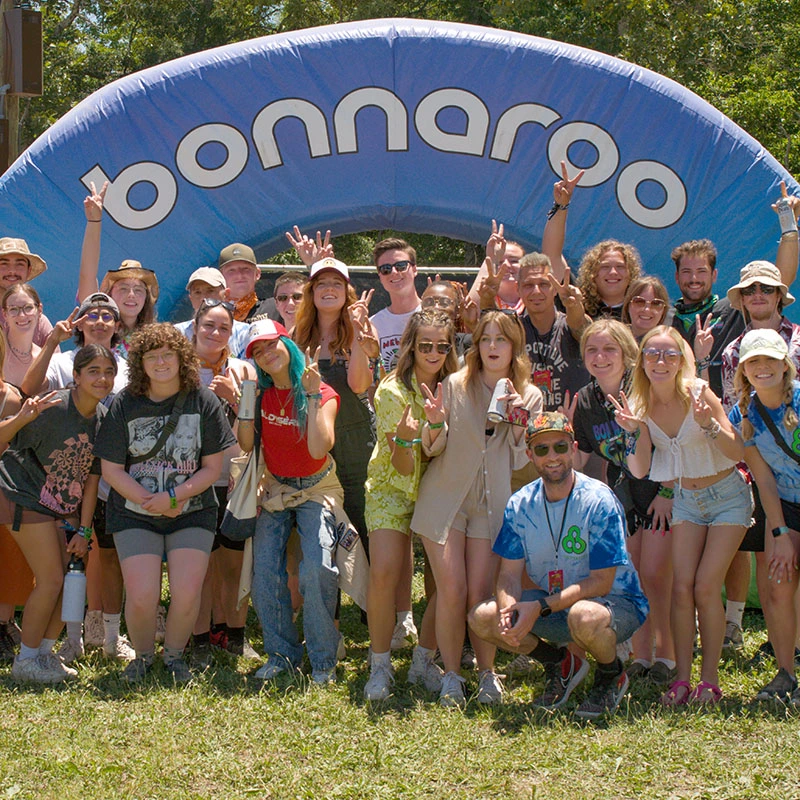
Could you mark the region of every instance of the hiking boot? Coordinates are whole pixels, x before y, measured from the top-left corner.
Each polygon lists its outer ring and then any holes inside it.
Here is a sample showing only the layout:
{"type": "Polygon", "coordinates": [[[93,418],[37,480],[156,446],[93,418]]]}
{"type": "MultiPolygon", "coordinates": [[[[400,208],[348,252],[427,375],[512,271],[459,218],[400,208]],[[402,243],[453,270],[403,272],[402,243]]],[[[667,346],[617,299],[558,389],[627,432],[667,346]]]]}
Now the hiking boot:
{"type": "Polygon", "coordinates": [[[413,652],[412,663],[409,669],[407,680],[408,684],[417,684],[422,683],[427,691],[433,692],[437,692],[441,691],[442,681],[444,671],[434,662],[432,657],[428,657],[417,647],[413,652]]]}
{"type": "Polygon", "coordinates": [[[84,620],[84,646],[87,648],[96,648],[103,647],[105,642],[105,628],[103,618],[103,612],[99,610],[87,610],[84,620]]]}
{"type": "Polygon", "coordinates": [[[499,678],[492,670],[485,670],[480,673],[479,686],[476,701],[485,705],[493,705],[502,703],[503,695],[503,688],[499,678]]]}
{"type": "Polygon", "coordinates": [[[465,644],[462,650],[461,663],[461,667],[465,669],[476,669],[477,665],[477,662],[474,651],[471,645],[465,644]]]}
{"type": "Polygon", "coordinates": [[[175,684],[180,685],[189,683],[193,677],[188,665],[182,657],[178,657],[165,665],[168,673],[175,684]]]}
{"type": "Polygon", "coordinates": [[[518,654],[505,668],[505,674],[510,677],[515,676],[520,676],[530,674],[537,667],[537,662],[528,655],[524,654],[518,654]]]}
{"type": "Polygon", "coordinates": [[[575,711],[576,716],[586,719],[594,719],[604,714],[613,714],[618,707],[622,698],[628,689],[629,683],[628,675],[623,669],[618,674],[610,678],[602,678],[596,670],[594,684],[584,700],[575,711]]]}
{"type": "Polygon", "coordinates": [[[0,627],[0,661],[14,661],[16,654],[16,652],[13,640],[7,631],[6,625],[2,624],[0,627]]]}
{"type": "Polygon", "coordinates": [[[122,679],[126,682],[132,685],[142,683],[146,676],[151,669],[153,663],[152,658],[137,657],[128,663],[122,672],[122,679]]]}
{"type": "Polygon", "coordinates": [[[21,643],[21,630],[17,624],[13,616],[12,616],[5,625],[6,632],[11,639],[15,647],[19,647],[21,643]]]}
{"type": "Polygon", "coordinates": [[[651,667],[647,676],[652,684],[659,686],[667,686],[675,680],[676,676],[676,669],[668,666],[664,661],[656,660],[651,667]]]}
{"type": "Polygon", "coordinates": [[[373,702],[385,701],[390,695],[394,681],[394,671],[390,662],[382,661],[377,661],[373,659],[371,665],[371,671],[370,676],[364,688],[364,696],[366,700],[373,702]]]}
{"type": "Polygon", "coordinates": [[[744,644],[742,627],[733,621],[726,622],[725,634],[722,647],[722,653],[729,657],[734,655],[742,650],[744,644]]]}
{"type": "Polygon", "coordinates": [[[798,686],[796,678],[785,670],[781,668],[773,679],[758,692],[755,699],[758,701],[772,701],[789,702],[798,686]]]}
{"type": "Polygon", "coordinates": [[[103,643],[103,651],[106,656],[113,659],[128,662],[134,660],[136,656],[135,651],[127,638],[121,635],[114,638],[112,641],[103,643]]]}
{"type": "Polygon", "coordinates": [[[247,639],[244,639],[241,644],[235,643],[228,641],[226,647],[223,649],[232,654],[250,660],[259,660],[260,656],[254,649],[247,639]]]}
{"type": "Polygon", "coordinates": [[[192,665],[198,670],[203,671],[209,668],[212,662],[212,646],[208,641],[192,643],[190,656],[192,665]]]}
{"type": "Polygon", "coordinates": [[[535,707],[546,709],[555,709],[566,703],[574,690],[584,679],[589,670],[588,661],[577,656],[567,650],[565,657],[559,662],[544,664],[546,680],[544,692],[532,702],[535,707]]]}
{"type": "Polygon", "coordinates": [[[391,642],[391,650],[393,651],[417,644],[418,638],[418,632],[413,619],[407,619],[397,623],[394,629],[391,642]]]}
{"type": "Polygon", "coordinates": [[[464,689],[465,679],[453,670],[444,674],[439,697],[439,704],[444,707],[451,708],[463,708],[466,704],[466,699],[464,689]]]}

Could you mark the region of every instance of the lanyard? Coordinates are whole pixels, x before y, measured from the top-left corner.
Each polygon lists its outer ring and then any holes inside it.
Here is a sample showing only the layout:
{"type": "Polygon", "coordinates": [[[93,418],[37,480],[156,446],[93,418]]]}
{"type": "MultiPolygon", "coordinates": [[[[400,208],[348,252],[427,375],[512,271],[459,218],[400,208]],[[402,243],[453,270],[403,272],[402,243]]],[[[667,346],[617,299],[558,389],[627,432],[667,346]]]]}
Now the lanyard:
{"type": "Polygon", "coordinates": [[[572,486],[566,500],[561,522],[558,539],[556,542],[549,515],[548,506],[548,502],[545,493],[544,498],[544,503],[548,528],[555,551],[556,560],[558,560],[559,549],[562,539],[570,500],[575,487],[575,478],[573,473],[573,481],[572,486]]]}

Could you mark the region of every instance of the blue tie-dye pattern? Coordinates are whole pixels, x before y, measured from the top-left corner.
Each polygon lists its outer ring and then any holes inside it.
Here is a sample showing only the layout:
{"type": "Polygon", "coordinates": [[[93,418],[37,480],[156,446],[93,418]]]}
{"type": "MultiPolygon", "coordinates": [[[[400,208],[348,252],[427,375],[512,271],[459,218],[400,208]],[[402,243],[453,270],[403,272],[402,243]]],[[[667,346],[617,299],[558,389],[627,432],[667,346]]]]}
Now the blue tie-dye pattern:
{"type": "MultiPolygon", "coordinates": [[[[612,491],[602,483],[576,472],[576,483],[570,503],[560,550],[557,559],[544,509],[541,480],[535,481],[514,494],[507,505],[502,528],[494,546],[494,551],[504,558],[515,560],[525,558],[526,570],[533,581],[543,588],[548,589],[548,571],[556,569],[564,570],[564,585],[571,585],[588,576],[590,571],[617,566],[615,578],[609,595],[623,595],[634,602],[644,619],[648,612],[648,603],[642,592],[636,572],[629,560],[625,546],[625,525],[623,511],[612,491]],[[564,541],[571,526],[579,527],[582,541],[588,541],[588,547],[581,553],[564,552],[564,541]]],[[[557,540],[565,505],[564,501],[549,505],[550,519],[557,540]]]]}
{"type": "MultiPolygon", "coordinates": [[[[752,438],[744,442],[745,447],[756,446],[759,452],[774,474],[779,497],[792,503],[800,503],[800,465],[786,454],[777,443],[756,409],[752,400],[748,408],[748,419],[753,426],[754,434],[752,438]]],[[[783,424],[785,405],[775,409],[767,409],[770,416],[790,447],[793,441],[794,431],[788,431],[783,424]]],[[[742,418],[737,404],[729,414],[729,419],[740,433],[742,418]]],[[[792,404],[796,413],[800,416],[800,382],[795,381],[792,404]]]]}

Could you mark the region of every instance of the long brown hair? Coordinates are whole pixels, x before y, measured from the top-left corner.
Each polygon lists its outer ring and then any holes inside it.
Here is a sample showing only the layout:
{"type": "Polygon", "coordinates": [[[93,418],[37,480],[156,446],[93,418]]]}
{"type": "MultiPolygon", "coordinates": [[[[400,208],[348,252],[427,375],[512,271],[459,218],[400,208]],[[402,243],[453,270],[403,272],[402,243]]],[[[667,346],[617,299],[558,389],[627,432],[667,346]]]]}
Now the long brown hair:
{"type": "Polygon", "coordinates": [[[434,327],[443,329],[451,346],[450,350],[435,380],[436,384],[445,377],[458,369],[458,362],[455,346],[455,328],[453,320],[449,315],[438,311],[425,310],[413,313],[406,324],[399,346],[396,367],[394,371],[395,378],[409,390],[413,389],[412,384],[416,355],[417,332],[423,327],[434,327]]]}
{"type": "Polygon", "coordinates": [[[648,287],[652,288],[654,293],[654,297],[662,300],[665,304],[661,318],[658,324],[663,324],[669,309],[670,302],[668,293],[665,286],[660,279],[654,276],[647,275],[643,275],[631,281],[625,295],[622,310],[622,323],[631,324],[629,309],[632,298],[640,295],[642,291],[648,287]]]}
{"type": "MultiPolygon", "coordinates": [[[[300,303],[295,316],[295,326],[291,337],[302,351],[309,350],[313,354],[319,345],[321,336],[318,319],[318,313],[313,299],[314,289],[320,276],[318,275],[303,286],[303,298],[300,303]]],[[[336,335],[329,348],[332,356],[336,354],[349,354],[354,333],[353,327],[347,309],[356,302],[358,298],[351,284],[346,283],[346,298],[345,303],[340,312],[337,327],[336,335]]]]}
{"type": "Polygon", "coordinates": [[[525,337],[521,321],[516,314],[508,314],[499,310],[490,310],[482,314],[473,333],[473,345],[466,354],[464,372],[466,384],[476,386],[480,378],[480,372],[483,367],[479,349],[480,340],[487,326],[491,323],[497,324],[502,334],[508,338],[512,345],[512,358],[509,370],[509,377],[518,393],[522,395],[525,389],[530,382],[532,366],[525,349],[525,337]]]}

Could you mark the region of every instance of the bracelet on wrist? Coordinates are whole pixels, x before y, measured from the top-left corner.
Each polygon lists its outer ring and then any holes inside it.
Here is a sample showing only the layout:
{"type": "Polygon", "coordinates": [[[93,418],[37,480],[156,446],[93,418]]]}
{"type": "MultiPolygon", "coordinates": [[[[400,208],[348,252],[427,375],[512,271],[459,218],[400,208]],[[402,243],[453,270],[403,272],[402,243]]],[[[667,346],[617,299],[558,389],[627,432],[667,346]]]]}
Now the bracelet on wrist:
{"type": "Polygon", "coordinates": [[[175,489],[171,487],[167,490],[170,500],[170,509],[177,509],[178,503],[176,496],[175,489]]]}
{"type": "Polygon", "coordinates": [[[721,430],[721,425],[716,419],[712,418],[712,419],[708,426],[700,426],[706,436],[710,439],[716,439],[719,434],[721,430]]]}
{"type": "Polygon", "coordinates": [[[396,436],[393,437],[393,442],[397,445],[404,448],[410,448],[417,444],[421,444],[421,438],[416,438],[411,440],[407,440],[396,436]]]}
{"type": "Polygon", "coordinates": [[[93,528],[90,526],[81,526],[78,528],[78,532],[85,540],[90,541],[93,534],[93,528]]]}
{"type": "Polygon", "coordinates": [[[772,535],[775,539],[781,536],[781,535],[788,534],[790,530],[788,526],[782,526],[771,529],[772,535]]]}
{"type": "Polygon", "coordinates": [[[313,393],[306,392],[305,397],[310,400],[314,399],[319,400],[323,399],[322,398],[322,394],[321,392],[313,393]]]}
{"type": "Polygon", "coordinates": [[[627,456],[635,453],[639,437],[642,429],[638,428],[633,432],[625,431],[624,437],[625,443],[625,455],[627,456]]]}
{"type": "Polygon", "coordinates": [[[558,212],[563,210],[567,210],[570,204],[569,202],[565,204],[560,204],[555,201],[553,205],[547,214],[547,219],[549,220],[553,218],[558,212]]]}
{"type": "Polygon", "coordinates": [[[709,368],[711,363],[711,359],[710,356],[702,359],[696,362],[696,375],[700,375],[704,370],[709,368]]]}
{"type": "Polygon", "coordinates": [[[432,423],[428,422],[427,424],[429,429],[434,430],[440,429],[444,427],[444,421],[436,423],[432,423]]]}
{"type": "Polygon", "coordinates": [[[87,223],[101,224],[102,220],[86,220],[87,223]]]}
{"type": "Polygon", "coordinates": [[[668,499],[674,499],[674,489],[670,487],[664,486],[662,485],[658,490],[657,495],[663,498],[668,499]]]}

